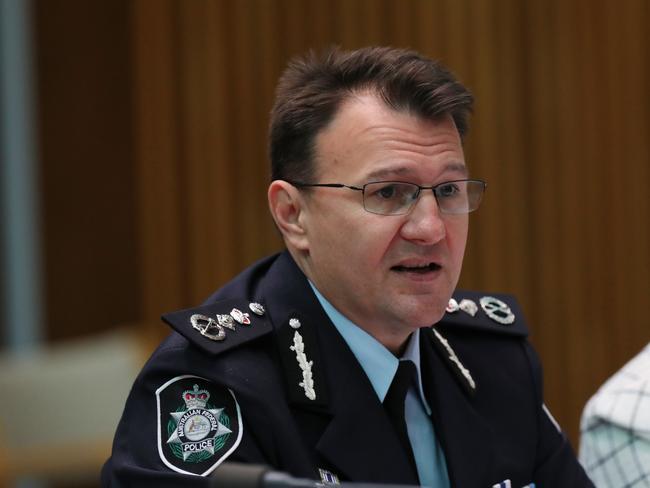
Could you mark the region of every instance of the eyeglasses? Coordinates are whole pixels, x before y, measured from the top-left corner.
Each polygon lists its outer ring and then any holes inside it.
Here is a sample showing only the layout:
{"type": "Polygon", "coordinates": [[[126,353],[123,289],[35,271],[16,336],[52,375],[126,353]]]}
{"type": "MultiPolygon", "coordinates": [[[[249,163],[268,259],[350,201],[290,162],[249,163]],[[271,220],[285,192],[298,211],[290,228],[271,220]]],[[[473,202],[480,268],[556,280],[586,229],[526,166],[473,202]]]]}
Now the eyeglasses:
{"type": "Polygon", "coordinates": [[[434,186],[423,186],[408,182],[386,181],[372,182],[359,187],[336,183],[307,183],[287,181],[298,188],[313,187],[345,188],[362,192],[364,209],[369,212],[382,215],[398,215],[407,214],[414,206],[423,190],[432,190],[441,213],[448,214],[466,214],[476,210],[479,206],[487,185],[483,180],[466,179],[443,182],[434,186]]]}

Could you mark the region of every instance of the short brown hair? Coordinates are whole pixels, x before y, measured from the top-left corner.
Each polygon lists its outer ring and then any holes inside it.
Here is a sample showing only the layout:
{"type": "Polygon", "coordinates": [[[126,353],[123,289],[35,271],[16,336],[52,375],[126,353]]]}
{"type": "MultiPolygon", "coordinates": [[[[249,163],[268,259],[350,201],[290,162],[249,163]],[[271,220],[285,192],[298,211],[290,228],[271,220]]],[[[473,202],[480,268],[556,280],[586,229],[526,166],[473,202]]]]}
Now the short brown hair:
{"type": "Polygon", "coordinates": [[[270,131],[270,154],[272,179],[286,179],[296,181],[309,181],[315,176],[314,153],[316,136],[334,117],[342,102],[355,93],[367,90],[376,93],[390,108],[409,111],[424,119],[437,120],[446,115],[451,115],[462,138],[468,130],[467,120],[472,108],[473,98],[470,92],[442,65],[411,50],[386,47],[368,47],[348,52],[334,46],[320,55],[312,51],[305,56],[293,59],[280,78],[276,92],[276,101],[271,114],[270,131]]]}

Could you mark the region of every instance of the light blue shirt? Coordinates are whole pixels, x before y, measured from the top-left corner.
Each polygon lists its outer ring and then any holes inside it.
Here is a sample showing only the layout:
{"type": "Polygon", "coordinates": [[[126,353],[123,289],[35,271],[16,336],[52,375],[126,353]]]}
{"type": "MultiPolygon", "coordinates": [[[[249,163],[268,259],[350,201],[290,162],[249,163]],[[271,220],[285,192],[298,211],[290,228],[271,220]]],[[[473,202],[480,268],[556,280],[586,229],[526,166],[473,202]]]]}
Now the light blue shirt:
{"type": "MultiPolygon", "coordinates": [[[[421,378],[419,335],[419,329],[411,335],[402,359],[409,359],[415,364],[417,373],[417,384],[410,387],[405,400],[405,416],[409,438],[413,452],[421,485],[433,488],[449,488],[450,486],[444,454],[436,438],[430,418],[431,410],[424,395],[421,378]]],[[[370,381],[380,401],[384,400],[398,367],[399,360],[382,344],[339,312],[310,282],[312,288],[325,311],[354,354],[370,381]]]]}

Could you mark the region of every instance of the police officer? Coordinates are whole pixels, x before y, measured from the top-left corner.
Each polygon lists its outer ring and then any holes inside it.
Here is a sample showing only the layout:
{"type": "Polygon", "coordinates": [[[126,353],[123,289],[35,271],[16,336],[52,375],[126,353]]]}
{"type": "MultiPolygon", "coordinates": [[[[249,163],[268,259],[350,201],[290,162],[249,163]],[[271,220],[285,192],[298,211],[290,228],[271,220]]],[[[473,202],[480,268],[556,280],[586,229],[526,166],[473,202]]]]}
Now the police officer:
{"type": "Polygon", "coordinates": [[[254,264],[198,307],[162,316],[175,331],[155,352],[135,382],[116,434],[113,452],[101,475],[105,486],[206,486],[206,480],[225,460],[264,464],[298,477],[334,484],[342,481],[423,485],[433,487],[592,487],[563,434],[543,403],[540,364],[526,337],[527,329],[517,303],[510,297],[455,292],[467,239],[468,214],[479,206],[486,184],[469,176],[461,146],[473,100],[469,92],[440,65],[412,51],[388,48],[366,48],[350,52],[334,49],[292,61],[280,80],[270,128],[272,180],[268,190],[269,208],[286,245],[286,251],[254,264]]]}

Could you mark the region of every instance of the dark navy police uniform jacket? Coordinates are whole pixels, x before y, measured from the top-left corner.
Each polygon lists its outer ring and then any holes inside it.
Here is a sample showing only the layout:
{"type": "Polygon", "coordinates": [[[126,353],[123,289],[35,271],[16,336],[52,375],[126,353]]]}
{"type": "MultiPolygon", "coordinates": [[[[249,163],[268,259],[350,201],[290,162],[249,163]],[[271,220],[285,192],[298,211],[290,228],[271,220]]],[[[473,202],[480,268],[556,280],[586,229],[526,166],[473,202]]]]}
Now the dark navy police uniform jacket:
{"type": "MultiPolygon", "coordinates": [[[[300,478],[379,483],[418,484],[418,478],[367,376],[317,300],[306,279],[287,252],[257,262],[197,308],[168,314],[162,318],[176,330],[155,352],[135,381],[116,433],[112,455],[102,470],[103,486],[126,487],[208,486],[208,478],[224,460],[263,464],[300,478]],[[255,312],[248,306],[252,302],[264,305],[255,312]],[[236,314],[244,324],[228,319],[236,314]]],[[[449,313],[432,329],[421,330],[421,350],[424,392],[432,409],[432,423],[443,448],[453,488],[489,488],[510,479],[510,487],[569,488],[593,486],[576,460],[565,435],[560,432],[543,406],[541,370],[538,358],[526,338],[527,332],[520,308],[511,297],[496,296],[508,304],[517,319],[510,326],[491,321],[481,309],[474,317],[464,312],[449,313]]],[[[481,295],[459,292],[456,299],[469,298],[477,302],[481,295]]]]}

